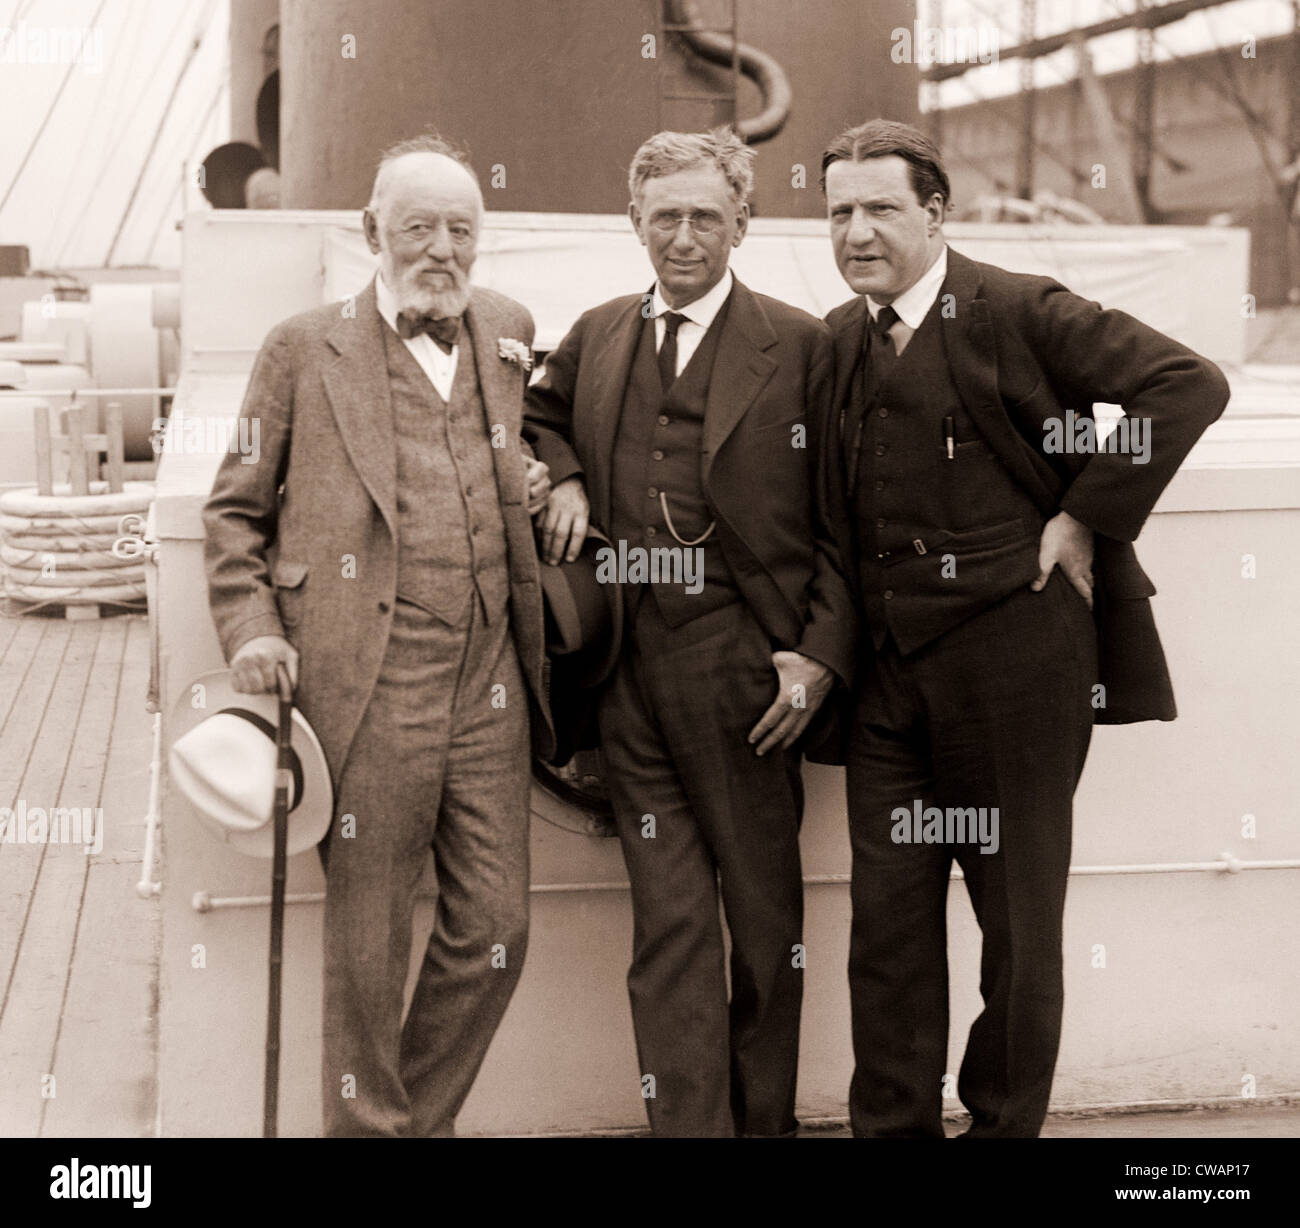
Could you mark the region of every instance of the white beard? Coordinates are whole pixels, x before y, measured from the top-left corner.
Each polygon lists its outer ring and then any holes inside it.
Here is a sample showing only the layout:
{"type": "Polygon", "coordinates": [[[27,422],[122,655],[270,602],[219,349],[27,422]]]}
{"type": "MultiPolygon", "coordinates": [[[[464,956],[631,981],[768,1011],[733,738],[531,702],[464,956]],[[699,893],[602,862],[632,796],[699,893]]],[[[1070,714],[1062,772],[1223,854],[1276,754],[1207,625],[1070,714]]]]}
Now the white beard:
{"type": "Polygon", "coordinates": [[[461,315],[468,305],[471,295],[471,288],[464,271],[457,266],[452,270],[458,284],[447,289],[432,289],[420,284],[414,277],[409,275],[397,282],[385,272],[385,280],[392,290],[400,312],[439,317],[452,317],[461,315]]]}

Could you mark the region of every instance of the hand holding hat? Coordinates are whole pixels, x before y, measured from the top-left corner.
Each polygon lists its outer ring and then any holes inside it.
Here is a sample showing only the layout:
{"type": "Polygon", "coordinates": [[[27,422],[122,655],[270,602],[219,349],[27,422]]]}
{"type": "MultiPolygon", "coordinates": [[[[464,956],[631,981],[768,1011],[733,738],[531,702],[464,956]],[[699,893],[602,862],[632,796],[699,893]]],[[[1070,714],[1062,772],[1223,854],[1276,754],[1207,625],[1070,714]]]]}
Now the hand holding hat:
{"type": "MultiPolygon", "coordinates": [[[[276,725],[279,704],[276,694],[237,692],[231,670],[218,670],[196,677],[173,710],[171,725],[177,732],[169,757],[170,777],[204,826],[230,846],[252,857],[273,857],[273,809],[276,781],[276,725]],[[191,696],[202,695],[202,707],[194,708],[191,696]]],[[[292,722],[287,853],[291,855],[311,848],[327,834],[334,813],[331,776],[320,743],[307,720],[295,708],[292,722]]]]}

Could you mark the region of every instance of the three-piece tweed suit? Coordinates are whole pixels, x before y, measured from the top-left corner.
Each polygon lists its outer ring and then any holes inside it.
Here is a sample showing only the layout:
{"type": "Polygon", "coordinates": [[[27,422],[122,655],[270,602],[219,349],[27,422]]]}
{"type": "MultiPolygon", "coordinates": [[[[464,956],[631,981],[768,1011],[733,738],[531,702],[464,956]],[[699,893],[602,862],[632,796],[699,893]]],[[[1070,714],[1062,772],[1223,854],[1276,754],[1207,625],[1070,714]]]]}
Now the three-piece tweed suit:
{"type": "Polygon", "coordinates": [[[328,1134],[449,1134],[518,978],[527,942],[529,735],[540,754],[549,753],[552,732],[542,693],[543,615],[520,432],[524,369],[498,353],[501,338],[531,344],[534,326],[526,308],[494,292],[475,288],[463,318],[454,385],[446,401],[378,310],[374,282],[350,304],[334,304],[291,318],[270,331],[254,366],[241,413],[260,420],[261,455],[253,465],[233,454],[224,459],[204,513],[211,610],[228,660],[253,636],[284,634],[301,655],[296,702],[319,736],[334,780],[336,812],[321,858],[326,868],[323,1105],[328,1134]],[[416,890],[431,850],[437,883],[437,916],[405,1023],[402,1018],[416,890]]]}

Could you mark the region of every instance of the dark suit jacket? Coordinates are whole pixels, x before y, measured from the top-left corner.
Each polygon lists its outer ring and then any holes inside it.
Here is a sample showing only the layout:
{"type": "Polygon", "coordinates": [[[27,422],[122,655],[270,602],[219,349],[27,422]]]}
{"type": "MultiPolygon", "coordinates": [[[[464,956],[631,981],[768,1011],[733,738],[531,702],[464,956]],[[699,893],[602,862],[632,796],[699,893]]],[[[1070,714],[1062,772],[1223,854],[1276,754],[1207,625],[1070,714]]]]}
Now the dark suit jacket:
{"type": "MultiPolygon", "coordinates": [[[[736,279],[720,337],[706,404],[700,465],[703,488],[728,565],[758,621],[776,643],[824,663],[847,685],[852,678],[856,619],[833,531],[827,521],[822,483],[831,431],[832,355],[829,335],[823,323],[790,305],[752,292],[736,279]],[[793,447],[793,425],[806,425],[806,448],[793,447]]],[[[524,436],[549,467],[552,485],[576,475],[584,477],[594,525],[607,530],[610,523],[613,450],[624,397],[643,323],[643,294],[612,300],[583,314],[546,362],[544,377],[526,391],[524,436]]],[[[810,755],[817,753],[811,736],[805,736],[810,755]]]]}
{"type": "MultiPolygon", "coordinates": [[[[301,655],[296,702],[319,736],[337,786],[349,748],[376,681],[389,635],[397,580],[396,447],[382,328],[373,282],[355,299],[353,315],[336,302],[291,318],[271,329],[254,364],[241,413],[260,420],[260,458],[247,466],[235,452],[225,456],[203,513],[210,608],[227,661],[254,635],[285,635],[301,655]],[[355,579],[342,574],[346,555],[355,558],[355,579]]],[[[526,472],[519,436],[525,375],[521,366],[499,356],[498,340],[510,337],[531,346],[534,322],[525,307],[496,292],[475,288],[464,318],[472,342],[488,423],[504,425],[505,446],[491,449],[508,547],[511,622],[530,696],[534,748],[549,755],[554,740],[543,696],[543,611],[532,525],[526,506],[526,472]]]]}
{"type": "MultiPolygon", "coordinates": [[[[1014,273],[966,258],[949,248],[947,276],[939,296],[952,296],[941,316],[942,345],[965,407],[990,447],[1047,518],[1064,509],[1096,532],[1094,612],[1099,632],[1100,681],[1106,688],[1105,706],[1097,711],[1096,722],[1114,724],[1176,717],[1172,688],[1148,601],[1156,590],[1138,563],[1132,544],[1157,500],[1200,435],[1224,411],[1229,385],[1216,365],[1128,315],[1081,298],[1050,278],[1014,273]],[[1094,402],[1120,404],[1130,417],[1149,420],[1150,457],[1144,465],[1121,453],[1046,453],[1044,423],[1063,420],[1067,409],[1091,417],[1094,402]]],[[[836,342],[836,404],[842,415],[848,404],[852,371],[861,343],[865,298],[859,296],[826,315],[836,342]]],[[[833,462],[827,481],[844,557],[852,563],[842,465],[833,462]]]]}

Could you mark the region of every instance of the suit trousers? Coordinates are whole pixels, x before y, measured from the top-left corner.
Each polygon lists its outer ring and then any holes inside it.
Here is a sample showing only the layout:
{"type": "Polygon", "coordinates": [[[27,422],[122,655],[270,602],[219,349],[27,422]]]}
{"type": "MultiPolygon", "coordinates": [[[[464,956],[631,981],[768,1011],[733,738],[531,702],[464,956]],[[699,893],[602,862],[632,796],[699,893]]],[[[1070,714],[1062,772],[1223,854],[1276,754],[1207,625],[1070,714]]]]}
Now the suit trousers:
{"type": "Polygon", "coordinates": [[[528,701],[508,617],[486,623],[477,593],[454,627],[404,600],[397,602],[381,671],[343,771],[325,862],[323,1105],[328,1136],[448,1136],[519,978],[527,942],[530,759],[528,701]],[[402,1019],[417,890],[431,850],[437,878],[436,917],[404,1024],[402,1019]]]}
{"type": "Polygon", "coordinates": [[[633,894],[634,948],[628,982],[645,1102],[654,1135],[669,1137],[793,1134],[802,974],[796,948],[801,942],[802,888],[798,835],[803,800],[798,755],[777,750],[758,758],[745,738],[777,694],[770,642],[743,601],[726,605],[675,628],[668,627],[648,593],[634,608],[613,680],[600,699],[602,756],[633,894]],[[729,1001],[718,884],[731,940],[729,1001]]]}
{"type": "Polygon", "coordinates": [[[1073,797],[1093,730],[1091,691],[1097,675],[1095,625],[1085,602],[1057,568],[1041,594],[1023,588],[906,657],[889,638],[861,678],[847,766],[848,807],[852,850],[852,919],[849,972],[855,1069],[850,1092],[851,1127],[857,1137],[943,1137],[941,1096],[948,1042],[946,911],[951,863],[957,860],[982,934],[980,986],[984,1009],[971,1027],[956,1089],[972,1118],[968,1137],[1036,1137],[1045,1117],[1058,1049],[1063,1001],[1062,921],[1070,854],[1073,797]],[[918,843],[914,824],[898,824],[897,808],[914,815],[917,808],[997,808],[997,852],[957,830],[932,832],[952,842],[918,843]]]}

